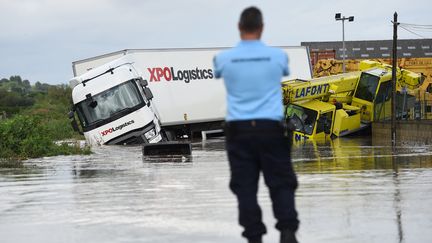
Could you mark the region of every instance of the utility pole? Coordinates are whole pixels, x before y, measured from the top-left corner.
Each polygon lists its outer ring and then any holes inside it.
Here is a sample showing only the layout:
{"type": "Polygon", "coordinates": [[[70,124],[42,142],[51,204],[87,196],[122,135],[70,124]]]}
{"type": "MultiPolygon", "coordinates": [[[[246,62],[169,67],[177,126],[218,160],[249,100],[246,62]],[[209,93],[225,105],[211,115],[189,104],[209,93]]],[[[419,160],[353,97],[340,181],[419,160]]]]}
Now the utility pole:
{"type": "Polygon", "coordinates": [[[396,83],[397,77],[396,79],[397,59],[397,29],[399,22],[398,24],[397,19],[398,15],[396,11],[394,14],[393,27],[393,42],[392,63],[392,98],[391,102],[392,108],[391,125],[392,143],[393,148],[396,144],[396,83]]]}

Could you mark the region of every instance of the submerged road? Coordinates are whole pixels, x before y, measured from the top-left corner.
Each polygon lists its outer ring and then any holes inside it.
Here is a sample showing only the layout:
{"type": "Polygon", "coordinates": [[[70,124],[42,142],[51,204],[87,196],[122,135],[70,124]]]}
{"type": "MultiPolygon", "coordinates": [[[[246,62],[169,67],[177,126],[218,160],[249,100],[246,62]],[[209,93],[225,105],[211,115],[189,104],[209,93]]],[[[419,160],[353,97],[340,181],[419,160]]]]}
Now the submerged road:
{"type": "MultiPolygon", "coordinates": [[[[143,161],[140,147],[111,146],[93,149],[95,153],[89,156],[62,156],[30,160],[25,162],[23,167],[14,169],[0,168],[0,242],[149,242],[153,243],[172,242],[182,243],[201,242],[245,242],[240,236],[241,230],[237,223],[237,211],[235,198],[228,189],[229,172],[223,139],[213,139],[194,143],[191,161],[160,157],[150,161],[143,161]]],[[[320,143],[295,144],[292,152],[295,170],[298,174],[300,186],[296,198],[301,223],[298,235],[300,242],[330,242],[334,243],[375,242],[432,242],[432,146],[402,146],[393,151],[390,147],[372,143],[369,139],[357,138],[339,139],[320,143]]],[[[267,190],[262,181],[259,196],[269,233],[264,238],[264,242],[278,242],[279,235],[273,227],[274,222],[267,190]]]]}

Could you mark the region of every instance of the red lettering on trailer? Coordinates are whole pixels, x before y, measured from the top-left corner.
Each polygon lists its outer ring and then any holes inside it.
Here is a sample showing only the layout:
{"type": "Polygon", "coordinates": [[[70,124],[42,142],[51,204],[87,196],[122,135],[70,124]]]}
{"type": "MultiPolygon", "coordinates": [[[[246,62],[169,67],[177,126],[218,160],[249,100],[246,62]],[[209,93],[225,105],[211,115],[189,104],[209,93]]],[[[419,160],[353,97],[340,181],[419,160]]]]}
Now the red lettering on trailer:
{"type": "Polygon", "coordinates": [[[163,69],[163,73],[165,80],[170,81],[171,81],[172,77],[171,70],[167,67],[166,67],[163,69]]]}
{"type": "Polygon", "coordinates": [[[158,80],[155,74],[155,72],[157,68],[147,68],[150,74],[150,82],[156,81],[160,81],[159,78],[158,80]]]}
{"type": "Polygon", "coordinates": [[[156,68],[157,80],[160,81],[160,79],[163,75],[163,71],[162,68],[156,68]]]}
{"type": "Polygon", "coordinates": [[[160,82],[162,77],[166,81],[182,81],[188,83],[193,80],[210,79],[214,79],[213,70],[211,69],[199,69],[197,66],[195,69],[185,70],[175,70],[174,67],[155,67],[153,68],[146,68],[149,72],[150,76],[150,82],[160,82]]]}

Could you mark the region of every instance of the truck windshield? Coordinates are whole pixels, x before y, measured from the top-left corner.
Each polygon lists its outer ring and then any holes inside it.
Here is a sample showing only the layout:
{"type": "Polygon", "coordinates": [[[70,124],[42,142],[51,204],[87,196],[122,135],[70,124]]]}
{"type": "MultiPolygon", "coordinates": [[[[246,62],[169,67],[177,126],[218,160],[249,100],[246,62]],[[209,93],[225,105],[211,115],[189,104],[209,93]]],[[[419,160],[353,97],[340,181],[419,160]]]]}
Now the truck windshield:
{"type": "Polygon", "coordinates": [[[292,104],[289,104],[286,111],[286,117],[289,122],[295,127],[295,131],[310,135],[313,133],[314,128],[317,115],[317,112],[313,110],[307,108],[292,104]]]}
{"type": "Polygon", "coordinates": [[[367,73],[362,73],[359,82],[357,89],[355,93],[354,97],[368,101],[372,102],[374,100],[379,81],[380,78],[371,74],[367,73]]]}
{"type": "Polygon", "coordinates": [[[105,124],[125,115],[140,108],[145,105],[144,101],[134,80],[130,80],[93,96],[91,101],[87,99],[78,103],[76,106],[77,112],[84,128],[86,128],[105,124]]]}

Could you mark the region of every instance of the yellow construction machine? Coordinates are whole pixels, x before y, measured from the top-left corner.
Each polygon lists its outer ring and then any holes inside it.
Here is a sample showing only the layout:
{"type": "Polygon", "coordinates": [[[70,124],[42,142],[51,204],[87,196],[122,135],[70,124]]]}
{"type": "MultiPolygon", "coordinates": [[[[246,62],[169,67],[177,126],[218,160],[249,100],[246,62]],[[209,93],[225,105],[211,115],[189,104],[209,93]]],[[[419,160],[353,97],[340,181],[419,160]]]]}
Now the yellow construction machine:
{"type": "MultiPolygon", "coordinates": [[[[417,110],[412,110],[410,115],[414,118],[428,119],[432,119],[432,58],[400,58],[398,61],[398,67],[404,69],[412,71],[416,73],[421,73],[424,79],[423,84],[415,90],[416,92],[410,94],[416,97],[417,106],[417,110]]],[[[342,73],[342,60],[328,59],[319,59],[321,60],[316,60],[313,69],[313,77],[320,77],[342,73]]],[[[362,59],[352,59],[345,61],[346,71],[358,71],[362,59]]],[[[389,64],[392,63],[392,59],[372,59],[376,61],[389,64]]]]}
{"type": "MultiPolygon", "coordinates": [[[[365,60],[360,63],[360,71],[306,80],[298,80],[283,81],[282,86],[284,97],[284,103],[286,107],[286,118],[294,132],[294,140],[318,139],[329,136],[337,137],[347,135],[358,131],[369,126],[372,121],[390,118],[391,112],[390,101],[391,103],[391,66],[377,62],[365,60]]],[[[399,90],[411,90],[420,86],[422,80],[421,75],[410,71],[397,68],[397,85],[399,90]]]]}

